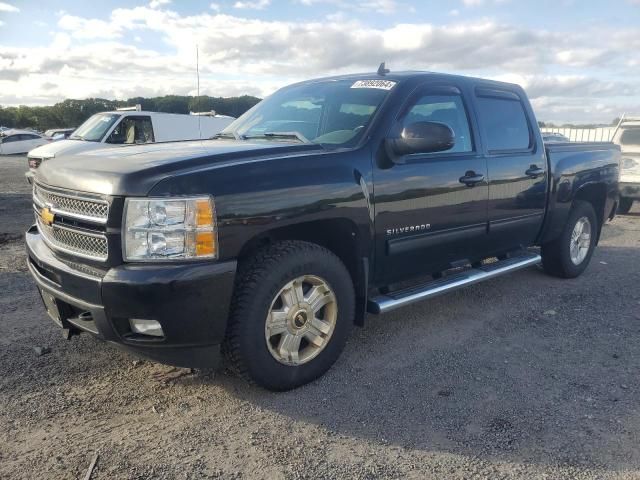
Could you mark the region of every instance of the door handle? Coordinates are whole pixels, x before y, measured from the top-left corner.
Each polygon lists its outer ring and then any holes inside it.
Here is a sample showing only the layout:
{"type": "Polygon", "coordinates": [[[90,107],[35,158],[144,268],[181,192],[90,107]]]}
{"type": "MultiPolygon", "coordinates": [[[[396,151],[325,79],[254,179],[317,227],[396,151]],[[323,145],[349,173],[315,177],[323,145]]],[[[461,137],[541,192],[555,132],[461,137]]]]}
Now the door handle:
{"type": "Polygon", "coordinates": [[[535,165],[531,165],[529,169],[525,171],[526,175],[532,178],[537,178],[545,173],[545,170],[542,168],[540,168],[535,165]]]}
{"type": "Polygon", "coordinates": [[[468,171],[464,176],[460,177],[459,182],[464,184],[470,187],[474,187],[475,185],[484,181],[484,175],[480,174],[476,174],[476,173],[472,171],[468,171]]]}

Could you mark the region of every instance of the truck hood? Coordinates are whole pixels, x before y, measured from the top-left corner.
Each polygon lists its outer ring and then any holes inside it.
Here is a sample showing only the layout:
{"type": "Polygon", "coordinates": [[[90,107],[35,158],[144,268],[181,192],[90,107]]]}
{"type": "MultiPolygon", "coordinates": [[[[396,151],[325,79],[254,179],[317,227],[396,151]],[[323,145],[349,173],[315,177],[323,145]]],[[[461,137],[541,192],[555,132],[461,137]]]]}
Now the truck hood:
{"type": "Polygon", "coordinates": [[[117,147],[107,147],[76,155],[64,155],[52,161],[44,162],[36,172],[36,180],[48,185],[79,191],[111,195],[145,196],[160,181],[173,175],[231,164],[318,152],[322,150],[320,146],[306,144],[263,141],[205,140],[146,144],[117,147]]]}
{"type": "Polygon", "coordinates": [[[91,142],[79,140],[72,140],[66,139],[48,143],[44,145],[31,150],[27,155],[31,157],[44,158],[49,158],[58,157],[62,155],[75,154],[85,151],[90,150],[100,149],[104,148],[104,144],[96,142],[91,142]]]}

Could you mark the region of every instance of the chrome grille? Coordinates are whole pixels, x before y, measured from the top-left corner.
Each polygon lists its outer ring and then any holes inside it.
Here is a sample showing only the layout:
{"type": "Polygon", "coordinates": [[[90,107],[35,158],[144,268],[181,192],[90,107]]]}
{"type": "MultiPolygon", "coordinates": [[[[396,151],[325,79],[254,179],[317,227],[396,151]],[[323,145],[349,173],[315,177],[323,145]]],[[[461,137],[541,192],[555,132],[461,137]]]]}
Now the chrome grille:
{"type": "Polygon", "coordinates": [[[105,224],[107,221],[109,209],[109,205],[106,200],[99,198],[94,198],[84,194],[53,189],[34,182],[33,195],[33,200],[37,207],[41,207],[48,206],[53,213],[78,219],[94,223],[105,224]]]}
{"type": "Polygon", "coordinates": [[[108,258],[108,244],[105,235],[91,233],[69,228],[54,224],[50,226],[43,223],[43,222],[38,214],[36,218],[38,229],[45,241],[52,248],[74,255],[81,257],[95,260],[104,261],[108,258]]]}
{"type": "Polygon", "coordinates": [[[102,196],[64,190],[47,186],[34,182],[33,195],[33,201],[37,227],[43,239],[50,248],[78,257],[103,262],[108,259],[108,245],[105,229],[109,211],[109,203],[102,196]]]}

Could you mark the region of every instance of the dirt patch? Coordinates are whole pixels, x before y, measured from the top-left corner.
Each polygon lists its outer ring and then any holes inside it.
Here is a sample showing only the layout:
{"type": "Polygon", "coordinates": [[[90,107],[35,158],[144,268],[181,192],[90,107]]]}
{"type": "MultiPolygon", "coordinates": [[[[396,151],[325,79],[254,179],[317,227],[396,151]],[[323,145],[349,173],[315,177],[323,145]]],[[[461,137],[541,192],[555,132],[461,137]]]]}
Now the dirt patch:
{"type": "Polygon", "coordinates": [[[507,479],[640,479],[640,387],[637,380],[640,369],[640,216],[620,217],[605,228],[603,239],[586,274],[572,282],[554,279],[533,268],[377,317],[369,315],[364,329],[355,329],[343,355],[324,378],[292,392],[276,394],[254,388],[225,373],[179,370],[139,359],[84,334],[67,342],[46,315],[27,271],[22,235],[32,220],[27,186],[23,185],[24,158],[0,162],[0,196],[17,191],[12,209],[0,211],[0,225],[11,224],[9,240],[0,245],[0,479],[83,478],[96,452],[100,454],[91,479],[175,479],[198,478],[248,479],[385,478],[419,479],[468,478],[507,479]]]}

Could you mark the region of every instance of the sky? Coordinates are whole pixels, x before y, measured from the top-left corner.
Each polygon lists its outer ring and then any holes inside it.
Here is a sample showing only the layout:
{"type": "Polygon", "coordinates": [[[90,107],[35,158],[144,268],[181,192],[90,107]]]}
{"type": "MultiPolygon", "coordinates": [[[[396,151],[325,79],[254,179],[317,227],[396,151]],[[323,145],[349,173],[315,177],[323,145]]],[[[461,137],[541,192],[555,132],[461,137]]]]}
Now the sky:
{"type": "Polygon", "coordinates": [[[539,120],[558,123],[608,123],[625,112],[640,114],[640,0],[446,0],[229,0],[203,1],[167,0],[123,1],[67,0],[0,0],[0,105],[49,105],[68,98],[128,98],[136,96],[196,95],[196,44],[199,52],[200,93],[215,96],[253,95],[263,97],[294,81],[343,73],[373,72],[383,60],[391,70],[424,70],[477,76],[518,83],[527,90],[539,120]]]}

